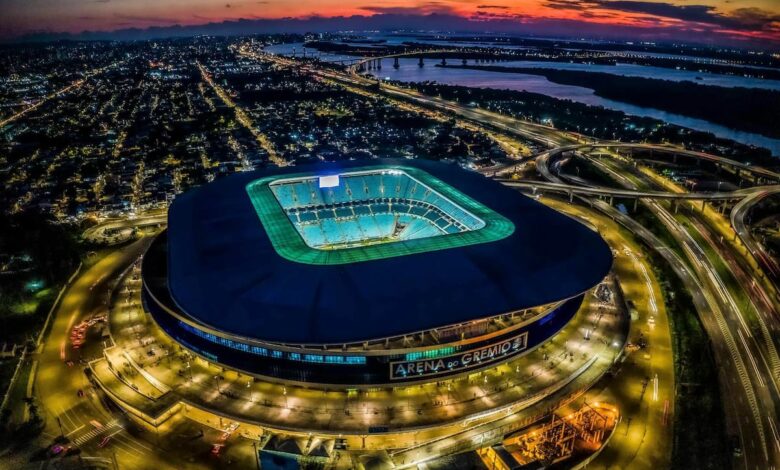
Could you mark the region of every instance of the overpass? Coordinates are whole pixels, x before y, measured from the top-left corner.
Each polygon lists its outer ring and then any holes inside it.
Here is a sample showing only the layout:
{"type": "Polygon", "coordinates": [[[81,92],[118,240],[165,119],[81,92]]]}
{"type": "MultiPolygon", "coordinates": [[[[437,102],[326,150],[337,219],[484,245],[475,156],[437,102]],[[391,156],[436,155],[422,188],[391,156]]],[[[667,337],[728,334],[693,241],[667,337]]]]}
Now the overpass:
{"type": "Polygon", "coordinates": [[[641,198],[654,199],[716,200],[733,200],[747,198],[756,194],[779,189],[772,186],[764,186],[742,189],[734,191],[706,193],[702,192],[688,193],[675,193],[663,191],[644,191],[598,187],[576,186],[563,183],[515,180],[503,178],[496,178],[496,180],[510,187],[531,189],[535,193],[539,191],[543,192],[547,191],[565,193],[571,196],[576,195],[597,196],[633,199],[641,198]]]}
{"type": "Polygon", "coordinates": [[[766,198],[780,194],[780,186],[769,186],[771,187],[753,188],[758,190],[746,196],[742,201],[735,205],[730,214],[730,222],[737,235],[745,246],[756,258],[769,277],[776,285],[780,285],[780,266],[775,258],[768,254],[763,245],[754,238],[745,221],[746,216],[755,205],[766,198]]]}
{"type": "MultiPolygon", "coordinates": [[[[567,152],[605,148],[640,150],[663,153],[682,156],[712,162],[717,164],[734,168],[739,172],[744,171],[754,175],[760,180],[767,179],[773,182],[780,182],[780,174],[771,170],[764,168],[751,166],[750,164],[736,161],[731,159],[701,152],[663,145],[632,143],[600,142],[598,143],[569,145],[563,146],[540,153],[536,158],[550,158],[567,152]]],[[[509,171],[509,167],[498,170],[499,174],[509,171]]]]}
{"type": "MultiPolygon", "coordinates": [[[[159,226],[167,224],[167,211],[159,214],[144,215],[132,218],[122,219],[108,219],[97,224],[85,230],[82,235],[82,238],[93,243],[102,243],[107,241],[116,236],[108,234],[112,232],[130,231],[136,228],[155,226],[159,226]]],[[[121,238],[120,242],[125,240],[121,238]]]]}

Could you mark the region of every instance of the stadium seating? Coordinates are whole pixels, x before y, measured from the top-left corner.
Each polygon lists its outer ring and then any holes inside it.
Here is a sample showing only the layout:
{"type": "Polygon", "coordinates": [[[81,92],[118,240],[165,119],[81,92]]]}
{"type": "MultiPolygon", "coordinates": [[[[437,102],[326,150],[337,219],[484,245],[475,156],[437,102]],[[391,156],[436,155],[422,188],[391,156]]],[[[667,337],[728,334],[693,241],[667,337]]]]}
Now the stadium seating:
{"type": "Polygon", "coordinates": [[[371,172],[357,172],[340,175],[337,187],[320,187],[318,177],[309,177],[290,180],[280,180],[270,185],[272,191],[303,239],[310,247],[320,249],[334,249],[416,239],[476,230],[484,226],[484,222],[439,193],[403,172],[383,170],[371,172]]]}

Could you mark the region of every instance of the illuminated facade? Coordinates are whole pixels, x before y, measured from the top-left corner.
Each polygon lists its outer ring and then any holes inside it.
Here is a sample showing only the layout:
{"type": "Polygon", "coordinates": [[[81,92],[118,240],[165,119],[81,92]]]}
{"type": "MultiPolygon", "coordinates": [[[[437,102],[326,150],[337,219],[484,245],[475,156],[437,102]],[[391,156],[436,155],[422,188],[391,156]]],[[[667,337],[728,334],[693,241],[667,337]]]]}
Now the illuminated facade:
{"type": "Polygon", "coordinates": [[[388,162],[282,169],[233,175],[183,195],[170,208],[168,232],[157,239],[143,260],[144,304],[160,327],[179,344],[203,358],[269,381],[328,388],[390,387],[433,381],[486,369],[533,350],[561,330],[575,316],[586,292],[605,278],[613,261],[608,247],[598,235],[578,223],[486,178],[451,165],[419,161],[388,162]]]}

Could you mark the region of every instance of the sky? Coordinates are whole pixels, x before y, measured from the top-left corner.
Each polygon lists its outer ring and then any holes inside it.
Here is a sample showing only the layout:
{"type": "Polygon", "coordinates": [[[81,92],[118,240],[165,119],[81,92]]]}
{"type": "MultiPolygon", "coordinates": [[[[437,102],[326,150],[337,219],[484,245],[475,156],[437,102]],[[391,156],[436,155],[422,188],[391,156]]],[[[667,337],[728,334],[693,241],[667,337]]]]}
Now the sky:
{"type": "Polygon", "coordinates": [[[196,25],[242,19],[259,20],[297,18],[304,24],[308,21],[322,24],[323,19],[347,17],[372,17],[375,25],[377,19],[388,18],[387,27],[404,27],[403,17],[436,17],[450,22],[453,28],[462,28],[506,31],[515,27],[518,33],[540,34],[547,30],[552,34],[599,36],[634,35],[644,40],[686,39],[717,43],[759,42],[780,47],[780,0],[441,0],[127,0],[0,0],[0,38],[11,38],[34,33],[101,31],[181,25],[196,25]]]}

